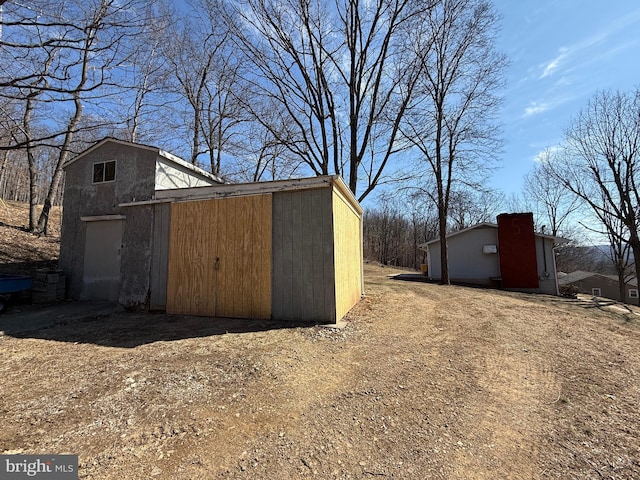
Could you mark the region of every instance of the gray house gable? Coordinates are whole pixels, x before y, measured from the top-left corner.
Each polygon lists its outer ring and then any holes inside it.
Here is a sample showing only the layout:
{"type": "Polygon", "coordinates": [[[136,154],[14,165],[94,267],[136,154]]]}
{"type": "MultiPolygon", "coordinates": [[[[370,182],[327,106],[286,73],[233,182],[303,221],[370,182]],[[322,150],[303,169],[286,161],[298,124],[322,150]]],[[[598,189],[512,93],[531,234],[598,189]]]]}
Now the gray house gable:
{"type": "Polygon", "coordinates": [[[120,205],[133,202],[154,201],[157,192],[167,189],[216,186],[224,183],[220,178],[190,164],[179,158],[156,147],[133,143],[108,137],[100,141],[63,165],[65,173],[65,188],[63,202],[63,217],[61,237],[60,266],[67,274],[70,295],[75,298],[103,298],[129,304],[144,303],[149,281],[148,276],[151,255],[154,220],[153,206],[144,206],[134,209],[125,209],[120,205]],[[127,270],[121,272],[120,265],[127,270]]]}
{"type": "Polygon", "coordinates": [[[106,161],[110,150],[112,156],[123,157],[118,152],[127,151],[137,151],[141,154],[149,152],[155,155],[155,169],[154,190],[158,190],[204,186],[224,183],[223,179],[157,147],[130,142],[110,137],[106,137],[75,157],[66,162],[63,167],[66,171],[73,164],[90,158],[94,160],[103,156],[106,161]]]}
{"type": "MultiPolygon", "coordinates": [[[[447,234],[447,240],[460,235],[464,235],[471,231],[486,229],[498,229],[498,224],[487,222],[482,222],[466,228],[447,234]]],[[[533,234],[538,238],[543,238],[552,240],[558,243],[565,243],[569,241],[566,239],[536,232],[533,234]]],[[[437,237],[417,246],[426,251],[426,247],[440,242],[440,238],[437,237]]]]}

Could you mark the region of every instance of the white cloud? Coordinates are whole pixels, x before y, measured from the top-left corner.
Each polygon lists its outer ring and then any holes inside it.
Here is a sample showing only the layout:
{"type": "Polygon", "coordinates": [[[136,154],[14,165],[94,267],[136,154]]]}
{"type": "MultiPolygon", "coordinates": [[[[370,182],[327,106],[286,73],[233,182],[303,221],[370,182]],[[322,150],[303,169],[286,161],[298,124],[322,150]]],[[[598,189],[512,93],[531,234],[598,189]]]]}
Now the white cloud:
{"type": "Polygon", "coordinates": [[[542,163],[550,161],[565,148],[562,144],[556,144],[545,148],[537,153],[533,158],[534,162],[542,163]]]}
{"type": "Polygon", "coordinates": [[[544,112],[550,109],[551,107],[549,104],[545,103],[530,102],[529,106],[525,108],[525,113],[524,111],[523,117],[527,117],[539,114],[544,112]]]}
{"type": "Polygon", "coordinates": [[[569,49],[563,47],[559,49],[559,54],[552,60],[545,65],[543,72],[539,78],[544,78],[553,74],[557,70],[564,60],[568,57],[570,53],[569,49]]]}
{"type": "Polygon", "coordinates": [[[613,56],[633,46],[636,42],[623,41],[617,44],[613,43],[625,30],[629,30],[640,21],[640,9],[639,9],[609,23],[598,32],[579,41],[567,47],[558,48],[558,54],[551,60],[539,66],[541,72],[539,79],[551,76],[563,67],[569,67],[572,62],[580,62],[580,67],[584,68],[607,57],[613,56]]]}
{"type": "Polygon", "coordinates": [[[573,101],[574,100],[581,97],[582,93],[579,89],[574,88],[569,92],[558,92],[557,86],[551,90],[541,94],[537,97],[543,100],[535,101],[530,101],[528,106],[524,110],[522,118],[532,117],[553,109],[573,101]]]}

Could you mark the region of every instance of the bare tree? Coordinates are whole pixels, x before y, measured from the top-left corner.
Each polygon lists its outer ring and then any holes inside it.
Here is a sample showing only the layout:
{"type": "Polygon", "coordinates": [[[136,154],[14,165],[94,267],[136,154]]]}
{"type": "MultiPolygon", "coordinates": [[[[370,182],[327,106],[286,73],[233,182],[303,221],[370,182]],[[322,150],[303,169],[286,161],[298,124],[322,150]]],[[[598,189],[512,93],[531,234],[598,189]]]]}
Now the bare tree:
{"type": "Polygon", "coordinates": [[[583,201],[592,211],[613,238],[628,242],[633,253],[636,272],[640,271],[640,236],[639,231],[640,193],[638,189],[640,153],[640,88],[630,93],[612,92],[598,92],[572,122],[566,132],[566,149],[548,163],[551,170],[560,182],[583,201]],[[621,222],[628,238],[614,225],[617,220],[621,222]]]}
{"type": "Polygon", "coordinates": [[[7,183],[7,176],[10,152],[10,146],[13,145],[15,136],[19,128],[18,124],[15,123],[15,119],[18,118],[16,102],[10,101],[0,97],[0,198],[5,198],[6,187],[7,183]]]}
{"type": "Polygon", "coordinates": [[[618,278],[618,283],[620,299],[624,301],[626,297],[625,292],[627,283],[635,276],[633,270],[633,262],[631,262],[631,245],[627,240],[629,237],[625,224],[620,219],[604,213],[605,217],[602,223],[605,227],[606,234],[609,241],[609,248],[604,253],[611,262],[618,278]]]}
{"type": "Polygon", "coordinates": [[[119,2],[115,0],[101,0],[94,10],[68,11],[71,15],[80,13],[80,17],[84,22],[76,21],[77,27],[73,50],[70,56],[68,68],[76,71],[71,83],[65,86],[67,97],[73,103],[71,114],[66,123],[57,163],[38,223],[37,232],[46,235],[50,209],[62,176],[62,167],[72,152],[72,144],[83,114],[83,102],[101,100],[122,85],[112,72],[120,64],[128,61],[128,56],[121,56],[123,37],[139,35],[144,31],[145,17],[141,15],[136,17],[136,12],[144,12],[143,8],[133,0],[126,2],[119,2]],[[106,91],[97,93],[101,87],[106,91]]]}
{"type": "Polygon", "coordinates": [[[483,190],[477,191],[469,189],[458,191],[452,191],[450,195],[449,218],[448,222],[451,231],[456,231],[464,229],[479,223],[488,222],[495,222],[496,217],[499,212],[501,200],[501,196],[498,192],[491,190],[483,190]]]}
{"type": "Polygon", "coordinates": [[[135,52],[130,46],[129,40],[144,34],[148,24],[149,3],[141,0],[98,0],[87,2],[76,0],[64,0],[50,1],[39,0],[27,3],[10,2],[3,18],[4,29],[0,49],[5,57],[13,60],[0,66],[0,95],[23,104],[22,135],[6,148],[26,148],[31,165],[35,165],[35,149],[44,146],[57,147],[58,156],[37,225],[30,224],[34,232],[46,234],[50,209],[61,182],[63,164],[73,152],[73,145],[80,128],[85,110],[89,110],[96,121],[89,128],[123,121],[112,101],[130,90],[125,66],[131,64],[135,52]],[[33,136],[31,126],[35,112],[40,119],[47,118],[47,128],[40,128],[41,135],[33,136]]]}
{"type": "Polygon", "coordinates": [[[401,125],[404,140],[419,151],[421,164],[427,165],[421,176],[429,186],[422,190],[432,198],[438,212],[441,247],[442,283],[449,284],[446,236],[448,232],[447,221],[452,193],[456,185],[476,187],[480,185],[499,144],[498,130],[494,122],[500,100],[496,93],[502,84],[502,72],[507,63],[506,57],[494,49],[499,17],[487,0],[442,0],[428,15],[420,30],[414,33],[414,44],[422,66],[416,92],[401,125]]]}
{"type": "Polygon", "coordinates": [[[404,203],[410,214],[410,219],[413,235],[413,261],[411,265],[408,264],[404,266],[410,266],[415,269],[419,269],[421,264],[426,264],[427,260],[426,251],[418,249],[418,245],[425,243],[433,239],[437,236],[438,228],[438,220],[437,213],[430,208],[431,202],[422,195],[412,192],[408,197],[404,203]]]}
{"type": "Polygon", "coordinates": [[[175,85],[174,90],[178,106],[183,112],[184,120],[183,124],[191,140],[190,151],[190,159],[193,164],[198,163],[203,155],[207,155],[212,173],[221,174],[223,156],[231,150],[237,128],[244,120],[241,105],[237,98],[245,93],[238,74],[239,65],[235,53],[229,40],[230,32],[225,20],[225,3],[221,0],[199,0],[191,3],[193,14],[186,18],[175,22],[170,36],[176,40],[165,45],[164,53],[171,70],[175,85]]]}
{"type": "MultiPolygon", "coordinates": [[[[290,178],[296,175],[297,171],[303,169],[302,162],[299,157],[293,156],[282,143],[278,141],[272,133],[272,129],[276,126],[275,122],[270,122],[270,128],[265,128],[262,123],[252,122],[249,128],[243,129],[241,137],[237,142],[236,159],[235,166],[238,172],[229,172],[225,177],[230,178],[236,178],[240,181],[248,181],[252,182],[290,178]]],[[[261,118],[266,119],[277,114],[275,109],[263,100],[256,98],[256,104],[261,103],[261,118]]],[[[253,109],[257,111],[258,107],[254,104],[253,109]]],[[[282,130],[286,129],[282,125],[282,130]]]]}
{"type": "Polygon", "coordinates": [[[430,215],[428,210],[425,212],[423,199],[414,195],[408,196],[388,195],[381,196],[380,207],[367,210],[364,219],[364,252],[366,258],[383,264],[418,269],[421,263],[426,263],[425,257],[426,253],[419,250],[418,245],[432,239],[437,231],[437,219],[434,215],[430,215]]]}
{"type": "Polygon", "coordinates": [[[409,34],[435,1],[379,0],[372,2],[357,0],[336,0],[333,5],[317,0],[248,0],[239,2],[229,22],[235,25],[234,38],[252,69],[244,73],[256,93],[276,104],[278,117],[266,120],[248,105],[253,117],[271,131],[273,137],[317,175],[336,173],[346,178],[352,191],[362,200],[378,185],[389,160],[397,150],[398,127],[412,94],[420,69],[409,46],[409,34]],[[360,178],[366,179],[366,185],[360,189],[360,178]]]}
{"type": "Polygon", "coordinates": [[[143,36],[137,36],[131,39],[133,52],[131,56],[131,64],[126,73],[132,88],[132,99],[127,96],[122,101],[123,109],[127,111],[126,121],[127,139],[135,142],[142,138],[151,143],[167,137],[165,118],[170,110],[168,94],[170,72],[165,58],[162,54],[163,46],[166,42],[167,33],[173,18],[170,12],[165,9],[155,12],[153,3],[149,3],[146,16],[149,22],[147,26],[147,34],[143,36]]]}
{"type": "Polygon", "coordinates": [[[549,158],[553,156],[553,151],[547,150],[543,154],[540,160],[525,177],[525,196],[534,206],[536,222],[540,225],[547,225],[550,235],[557,236],[563,233],[563,228],[570,216],[580,208],[581,203],[578,197],[568,189],[553,173],[550,168],[549,158]]]}

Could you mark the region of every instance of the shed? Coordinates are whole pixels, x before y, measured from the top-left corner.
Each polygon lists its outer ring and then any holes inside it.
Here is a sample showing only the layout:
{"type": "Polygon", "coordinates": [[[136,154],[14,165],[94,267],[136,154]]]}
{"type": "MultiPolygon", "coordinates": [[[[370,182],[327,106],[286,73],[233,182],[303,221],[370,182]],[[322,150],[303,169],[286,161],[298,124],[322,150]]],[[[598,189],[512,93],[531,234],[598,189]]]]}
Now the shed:
{"type": "MultiPolygon", "coordinates": [[[[532,214],[503,214],[498,216],[498,224],[484,222],[447,235],[450,280],[454,282],[499,287],[516,290],[554,294],[558,294],[554,244],[564,242],[561,238],[534,232],[532,214]]],[[[427,252],[428,274],[431,279],[440,279],[441,272],[440,255],[440,239],[436,238],[418,246],[427,252]]]]}
{"type": "MultiPolygon", "coordinates": [[[[199,169],[189,171],[198,178],[182,181],[181,188],[166,189],[164,183],[147,195],[117,195],[118,186],[101,192],[91,180],[92,165],[101,162],[106,155],[99,147],[83,152],[65,167],[68,174],[65,190],[60,267],[71,276],[71,295],[76,298],[107,298],[128,306],[137,305],[174,314],[328,322],[337,322],[360,298],[363,291],[362,260],[362,209],[342,179],[336,176],[241,184],[221,184],[218,178],[189,187],[187,182],[203,182],[199,169]]],[[[132,153],[140,149],[158,154],[159,150],[128,143],[116,156],[117,179],[128,177],[119,170],[136,171],[141,159],[132,153]]]]}

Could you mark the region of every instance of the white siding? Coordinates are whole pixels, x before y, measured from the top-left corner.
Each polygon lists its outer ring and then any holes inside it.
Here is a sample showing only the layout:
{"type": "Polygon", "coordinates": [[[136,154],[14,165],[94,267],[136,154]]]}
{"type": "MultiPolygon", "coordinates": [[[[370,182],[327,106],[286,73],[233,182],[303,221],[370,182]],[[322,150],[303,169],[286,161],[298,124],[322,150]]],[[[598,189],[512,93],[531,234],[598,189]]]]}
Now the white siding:
{"type": "MultiPolygon", "coordinates": [[[[498,254],[489,254],[483,253],[484,245],[497,245],[497,228],[477,228],[451,237],[447,240],[449,265],[449,276],[450,280],[481,284],[491,284],[491,277],[499,277],[500,273],[498,254]]],[[[429,276],[436,279],[441,278],[440,247],[440,241],[429,246],[429,276]]]]}
{"type": "Polygon", "coordinates": [[[497,254],[483,254],[483,245],[497,245],[497,228],[478,228],[448,239],[449,255],[449,275],[452,280],[469,281],[476,283],[487,284],[491,283],[490,278],[500,276],[499,258],[497,254]]]}
{"type": "Polygon", "coordinates": [[[198,175],[194,172],[175,163],[170,162],[159,156],[156,161],[155,189],[160,190],[181,188],[198,187],[213,185],[217,184],[216,182],[203,176],[198,175]]]}
{"type": "Polygon", "coordinates": [[[559,294],[558,293],[556,275],[556,271],[555,258],[553,248],[553,240],[545,237],[535,236],[538,274],[539,278],[539,288],[535,291],[555,295],[559,294]]]}
{"type": "MultiPolygon", "coordinates": [[[[483,253],[483,246],[498,244],[498,231],[496,227],[482,227],[471,228],[458,234],[453,234],[448,240],[449,277],[450,281],[482,285],[497,285],[490,279],[500,277],[500,246],[498,245],[498,254],[483,253]]],[[[535,240],[537,264],[537,272],[539,279],[539,288],[522,290],[558,295],[557,277],[553,239],[536,235],[535,240]]],[[[441,279],[440,241],[428,244],[428,274],[431,279],[441,279]]]]}

